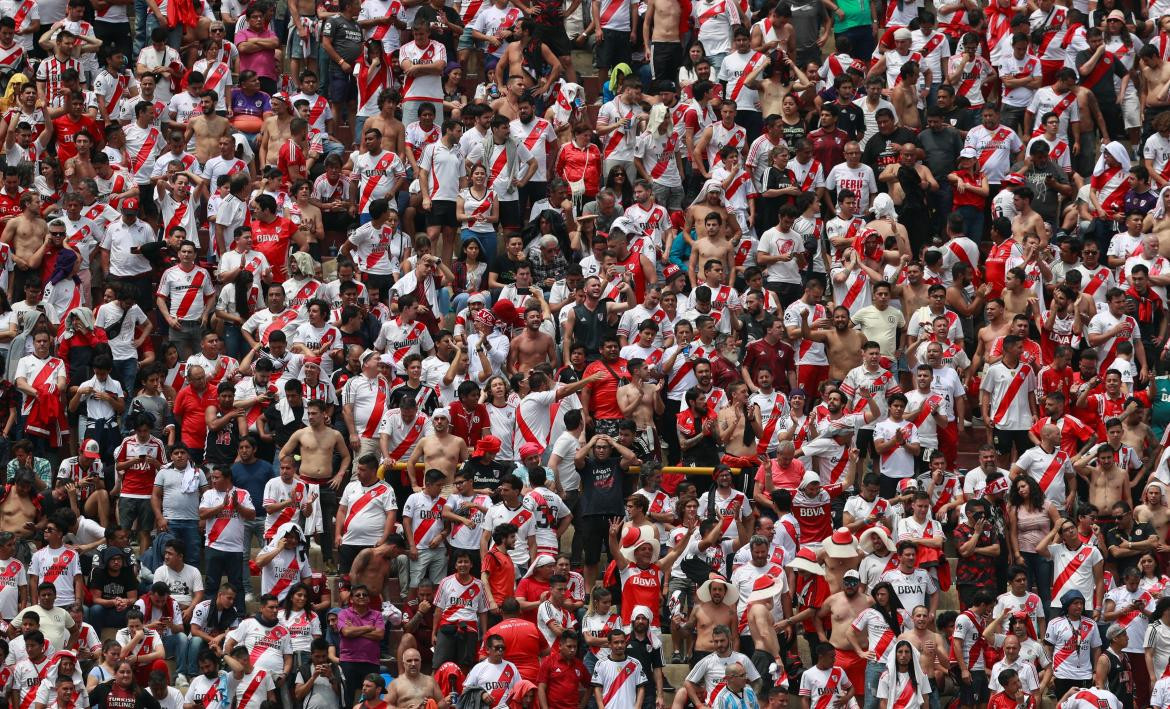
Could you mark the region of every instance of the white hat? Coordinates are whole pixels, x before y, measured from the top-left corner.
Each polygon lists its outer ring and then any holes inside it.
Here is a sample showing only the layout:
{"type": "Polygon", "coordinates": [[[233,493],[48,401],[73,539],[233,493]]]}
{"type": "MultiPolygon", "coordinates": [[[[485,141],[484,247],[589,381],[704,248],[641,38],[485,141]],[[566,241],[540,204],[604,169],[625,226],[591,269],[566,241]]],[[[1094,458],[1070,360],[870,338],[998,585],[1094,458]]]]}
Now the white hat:
{"type": "Polygon", "coordinates": [[[804,571],[811,574],[824,576],[825,572],[824,567],[816,561],[815,553],[809,547],[804,547],[799,550],[794,558],[786,564],[790,569],[804,571]]]}
{"type": "Polygon", "coordinates": [[[536,569],[546,566],[555,565],[556,561],[553,556],[546,554],[538,554],[525,574],[525,578],[531,577],[536,569]]]}
{"type": "Polygon", "coordinates": [[[652,622],[653,622],[653,613],[651,609],[644,605],[639,605],[634,607],[631,613],[630,619],[631,625],[638,617],[643,617],[652,622]]]}
{"type": "Polygon", "coordinates": [[[893,39],[896,41],[907,41],[912,39],[912,34],[908,29],[904,28],[898,28],[893,34],[893,39]]]}
{"type": "Polygon", "coordinates": [[[659,103],[653,106],[650,111],[646,131],[652,135],[656,133],[661,125],[665,122],[669,126],[671,125],[669,113],[665,104],[659,103]]]}
{"type": "Polygon", "coordinates": [[[440,417],[450,420],[451,416],[449,411],[446,407],[441,407],[434,410],[431,415],[432,419],[440,417]]]}
{"type": "Polygon", "coordinates": [[[822,544],[825,551],[826,555],[832,558],[855,558],[858,554],[858,547],[855,539],[851,531],[845,527],[841,527],[833,531],[831,536],[823,540],[822,544]]]}
{"type": "Polygon", "coordinates": [[[965,159],[974,159],[978,157],[978,152],[972,147],[964,147],[960,152],[958,157],[965,159]]]}
{"type": "Polygon", "coordinates": [[[627,526],[620,539],[620,552],[630,562],[635,562],[635,551],[644,544],[650,544],[653,550],[651,558],[656,560],[659,555],[660,545],[656,527],[652,525],[641,525],[637,526],[627,526]]]}
{"type": "Polygon", "coordinates": [[[859,542],[859,547],[868,554],[879,554],[875,546],[879,543],[884,547],[887,552],[893,552],[896,548],[888,533],[884,527],[877,525],[866,530],[860,535],[859,542]]]}
{"type": "Polygon", "coordinates": [[[802,491],[809,485],[815,483],[820,484],[821,480],[819,474],[815,472],[809,471],[804,474],[797,489],[802,491]]]}
{"type": "Polygon", "coordinates": [[[738,602],[739,598],[738,586],[732,584],[721,576],[713,576],[705,581],[696,591],[696,595],[701,602],[711,602],[711,598],[710,587],[712,583],[718,583],[723,584],[726,589],[723,604],[734,607],[738,602]]]}

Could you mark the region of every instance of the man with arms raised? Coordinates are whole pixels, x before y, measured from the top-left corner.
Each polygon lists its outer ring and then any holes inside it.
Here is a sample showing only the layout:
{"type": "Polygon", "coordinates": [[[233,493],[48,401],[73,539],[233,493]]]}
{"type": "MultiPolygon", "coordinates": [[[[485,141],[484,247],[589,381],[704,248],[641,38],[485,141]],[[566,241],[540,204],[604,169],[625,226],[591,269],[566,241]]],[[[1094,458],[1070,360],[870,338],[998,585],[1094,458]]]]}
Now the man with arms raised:
{"type": "Polygon", "coordinates": [[[854,327],[851,321],[848,308],[844,306],[837,306],[833,309],[831,319],[823,316],[810,322],[806,311],[801,316],[800,332],[802,341],[818,344],[823,347],[829,363],[828,377],[841,382],[850,371],[862,364],[862,347],[866,341],[866,337],[854,327]]]}

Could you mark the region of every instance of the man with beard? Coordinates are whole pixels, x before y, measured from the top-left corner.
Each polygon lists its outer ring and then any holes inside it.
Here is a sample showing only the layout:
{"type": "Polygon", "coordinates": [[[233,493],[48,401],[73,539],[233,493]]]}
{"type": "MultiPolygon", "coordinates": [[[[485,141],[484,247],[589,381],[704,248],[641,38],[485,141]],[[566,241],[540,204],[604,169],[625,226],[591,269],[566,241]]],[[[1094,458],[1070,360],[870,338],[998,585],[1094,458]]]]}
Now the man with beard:
{"type": "Polygon", "coordinates": [[[748,406],[748,389],[742,381],[734,381],[727,390],[727,405],[717,416],[716,422],[719,440],[724,448],[723,461],[742,467],[746,464],[754,465],[757,460],[757,439],[765,432],[758,406],[748,406]]]}
{"type": "Polygon", "coordinates": [[[853,648],[850,630],[854,621],[873,603],[871,597],[860,590],[860,576],[858,571],[852,569],[845,572],[842,579],[842,589],[830,595],[818,612],[823,627],[826,618],[831,622],[830,642],[836,650],[835,665],[845,670],[854,686],[862,688],[865,684],[865,657],[853,648]]]}
{"type": "MultiPolygon", "coordinates": [[[[816,471],[832,485],[843,482],[851,459],[858,451],[852,445],[856,431],[861,426],[872,422],[882,415],[875,398],[869,398],[867,407],[856,413],[846,413],[845,406],[848,397],[840,391],[832,391],[824,396],[824,403],[828,415],[814,420],[812,424],[814,435],[796,452],[796,456],[810,456],[816,458],[816,471]]],[[[830,528],[827,519],[821,521],[824,525],[822,538],[828,535],[830,528]]],[[[802,541],[804,541],[804,528],[802,523],[802,541]]],[[[892,494],[882,496],[887,499],[892,498],[892,494]]]]}
{"type": "MultiPolygon", "coordinates": [[[[235,162],[235,144],[230,135],[230,122],[227,118],[216,113],[217,96],[215,91],[209,91],[199,98],[200,111],[186,123],[184,144],[189,144],[193,138],[195,146],[194,154],[201,165],[207,164],[217,154],[227,162],[235,162]],[[229,138],[228,143],[231,149],[231,155],[224,155],[221,140],[225,137],[229,138]]],[[[219,175],[208,175],[210,180],[219,175]]]]}
{"type": "Polygon", "coordinates": [[[735,625],[736,621],[735,609],[738,598],[738,590],[721,577],[713,577],[704,582],[695,593],[699,602],[692,608],[684,629],[695,636],[691,659],[693,665],[717,649],[715,630],[721,627],[729,628],[735,625]]]}
{"type": "Polygon", "coordinates": [[[469,456],[466,442],[451,431],[450,424],[450,412],[445,408],[438,408],[430,415],[434,432],[420,440],[412,452],[407,464],[407,469],[412,479],[418,479],[418,467],[421,460],[427,470],[434,469],[442,471],[446,476],[446,484],[452,484],[457,466],[469,456]]]}
{"type": "Polygon", "coordinates": [[[801,313],[801,338],[810,342],[823,344],[829,363],[828,378],[840,381],[851,371],[862,364],[862,347],[867,338],[854,327],[850,319],[849,310],[844,306],[838,306],[833,309],[831,320],[821,317],[809,324],[808,309],[801,313]]]}
{"type": "Polygon", "coordinates": [[[697,706],[710,706],[716,699],[724,684],[724,676],[730,666],[737,664],[742,665],[747,674],[748,682],[755,682],[760,679],[760,674],[755,665],[744,655],[731,648],[731,633],[728,626],[722,625],[712,628],[713,651],[693,663],[685,681],[685,692],[677,692],[672,709],[683,709],[688,699],[697,706]]]}
{"type": "Polygon", "coordinates": [[[508,352],[508,371],[526,373],[536,365],[546,362],[555,363],[557,358],[554,338],[540,329],[544,320],[541,308],[537,305],[530,304],[524,311],[525,328],[512,339],[508,352]]]}

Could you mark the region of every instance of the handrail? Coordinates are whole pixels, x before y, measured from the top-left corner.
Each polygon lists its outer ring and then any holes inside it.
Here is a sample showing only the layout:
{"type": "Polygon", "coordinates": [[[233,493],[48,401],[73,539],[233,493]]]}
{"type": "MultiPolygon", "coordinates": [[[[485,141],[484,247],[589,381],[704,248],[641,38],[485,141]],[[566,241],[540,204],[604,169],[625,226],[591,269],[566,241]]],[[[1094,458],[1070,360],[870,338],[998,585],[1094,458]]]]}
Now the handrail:
{"type": "MultiPolygon", "coordinates": [[[[714,467],[665,466],[660,468],[660,472],[664,474],[677,474],[690,475],[711,476],[714,471],[714,467]]],[[[397,471],[402,471],[406,470],[406,462],[396,462],[389,464],[384,464],[378,469],[381,470],[391,469],[397,471]]],[[[635,465],[630,467],[627,472],[630,474],[639,474],[641,469],[640,466],[635,465]]],[[[740,468],[732,468],[731,472],[734,476],[744,471],[740,468]]]]}

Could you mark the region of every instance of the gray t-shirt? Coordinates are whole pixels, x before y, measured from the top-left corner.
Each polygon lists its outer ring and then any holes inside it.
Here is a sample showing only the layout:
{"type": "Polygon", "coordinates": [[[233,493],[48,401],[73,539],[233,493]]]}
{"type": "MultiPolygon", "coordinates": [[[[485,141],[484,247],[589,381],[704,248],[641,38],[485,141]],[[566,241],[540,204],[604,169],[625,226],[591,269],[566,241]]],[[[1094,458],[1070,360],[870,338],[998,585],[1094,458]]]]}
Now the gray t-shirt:
{"type": "Polygon", "coordinates": [[[611,214],[607,216],[601,212],[598,202],[595,200],[585,204],[582,210],[583,215],[597,215],[596,227],[596,231],[601,232],[608,232],[611,225],[623,212],[620,205],[615,204],[611,214]]]}
{"type": "Polygon", "coordinates": [[[161,395],[152,396],[140,394],[131,401],[128,410],[132,410],[137,407],[146,412],[151,414],[154,418],[151,434],[161,440],[165,441],[165,428],[172,424],[171,408],[165,397],[161,395]]]}
{"type": "MultiPolygon", "coordinates": [[[[319,677],[314,680],[312,689],[303,701],[303,709],[334,709],[341,704],[340,699],[336,694],[329,679],[325,677],[319,677]]],[[[312,666],[305,666],[298,680],[298,684],[302,684],[312,672],[312,666]]]]}
{"type": "Polygon", "coordinates": [[[916,143],[925,151],[925,163],[935,179],[941,184],[945,182],[948,175],[956,169],[957,157],[963,146],[963,139],[956,128],[944,124],[944,128],[938,132],[928,129],[924,130],[918,134],[916,143]]]}
{"type": "Polygon", "coordinates": [[[194,482],[184,490],[184,472],[176,469],[169,463],[157,473],[154,485],[163,489],[162,509],[164,517],[170,520],[198,520],[198,507],[201,494],[200,489],[206,487],[208,483],[205,475],[201,470],[196,469],[194,482]]]}
{"type": "Polygon", "coordinates": [[[816,54],[818,61],[822,54],[817,42],[822,21],[826,16],[826,12],[822,3],[816,0],[798,0],[791,4],[791,19],[793,26],[793,33],[796,39],[796,48],[798,57],[804,58],[806,54],[816,54]]]}
{"type": "Polygon", "coordinates": [[[1051,176],[1060,184],[1069,184],[1068,177],[1055,161],[1049,160],[1042,166],[1033,165],[1025,169],[1026,165],[1022,161],[1013,167],[1013,171],[1021,174],[1025,177],[1027,186],[1031,188],[1035,195],[1032,204],[1033,209],[1040,214],[1044,221],[1050,223],[1056,223],[1059,210],[1060,193],[1055,190],[1049,189],[1046,183],[1046,177],[1051,176]]]}
{"type": "MultiPolygon", "coordinates": [[[[329,18],[324,25],[322,32],[323,37],[331,38],[333,47],[339,56],[346,61],[352,63],[359,57],[362,49],[363,35],[361,29],[356,22],[339,13],[329,18]]],[[[340,72],[339,68],[334,70],[340,72]]]]}

